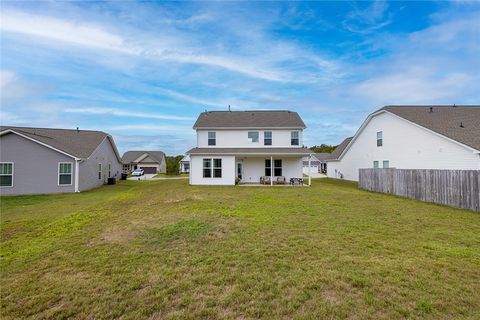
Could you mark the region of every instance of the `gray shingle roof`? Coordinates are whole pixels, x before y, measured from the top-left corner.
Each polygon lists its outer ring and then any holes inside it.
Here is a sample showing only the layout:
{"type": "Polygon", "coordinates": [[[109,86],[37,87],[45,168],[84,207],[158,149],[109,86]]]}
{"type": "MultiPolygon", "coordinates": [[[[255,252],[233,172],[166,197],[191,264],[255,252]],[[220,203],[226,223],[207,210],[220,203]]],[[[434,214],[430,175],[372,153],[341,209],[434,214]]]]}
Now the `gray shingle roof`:
{"type": "Polygon", "coordinates": [[[315,153],[313,156],[320,161],[323,161],[330,158],[331,157],[331,153],[327,153],[323,152],[324,153],[315,153]]]}
{"type": "Polygon", "coordinates": [[[194,129],[203,128],[283,128],[306,128],[305,124],[298,114],[299,113],[284,110],[282,111],[268,111],[252,110],[250,111],[214,111],[202,112],[199,116],[193,127],[194,129]]]}
{"type": "Polygon", "coordinates": [[[162,151],[126,151],[122,157],[122,162],[126,164],[133,162],[135,160],[144,154],[148,154],[152,159],[156,161],[160,164],[164,161],[165,155],[162,151]]]}
{"type": "Polygon", "coordinates": [[[312,153],[312,151],[306,148],[297,148],[279,147],[277,148],[274,147],[270,148],[193,148],[186,153],[191,155],[200,154],[254,154],[290,154],[307,155],[312,153]]]}
{"type": "Polygon", "coordinates": [[[16,127],[9,126],[0,126],[0,132],[9,129],[50,146],[78,158],[88,158],[104,139],[109,136],[107,133],[99,131],[83,130],[57,129],[47,128],[16,127]]]}
{"type": "Polygon", "coordinates": [[[419,125],[480,151],[480,106],[471,106],[386,106],[379,110],[385,110],[419,125]]]}
{"type": "Polygon", "coordinates": [[[345,139],[334,149],[334,150],[326,160],[328,161],[337,160],[350,142],[353,138],[354,137],[349,137],[345,139]]]}

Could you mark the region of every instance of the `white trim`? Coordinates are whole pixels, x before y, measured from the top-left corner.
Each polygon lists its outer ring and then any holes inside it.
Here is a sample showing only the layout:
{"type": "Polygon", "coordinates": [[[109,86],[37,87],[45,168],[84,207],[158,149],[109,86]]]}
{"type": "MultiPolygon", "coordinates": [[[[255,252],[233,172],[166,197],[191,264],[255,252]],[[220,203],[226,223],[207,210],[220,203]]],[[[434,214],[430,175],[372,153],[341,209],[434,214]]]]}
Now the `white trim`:
{"type": "MultiPolygon", "coordinates": [[[[0,162],[0,164],[11,164],[12,166],[12,175],[11,173],[12,179],[12,184],[9,186],[0,186],[0,188],[13,188],[14,186],[14,162],[0,162]]],[[[4,173],[3,175],[5,175],[4,173]]]]}
{"type": "Polygon", "coordinates": [[[194,125],[193,129],[196,130],[267,130],[271,129],[276,130],[303,130],[307,128],[306,126],[304,127],[195,127],[194,125]]]}
{"type": "MultiPolygon", "coordinates": [[[[58,162],[57,171],[57,186],[62,187],[71,186],[73,181],[73,162],[58,162]],[[71,165],[70,180],[70,184],[60,184],[60,165],[63,164],[69,164],[71,165]]],[[[61,173],[64,175],[66,175],[66,173],[61,173]]]]}
{"type": "Polygon", "coordinates": [[[82,158],[79,158],[67,153],[52,146],[45,143],[39,141],[30,137],[20,133],[11,129],[8,129],[0,132],[0,136],[5,134],[8,133],[13,133],[18,135],[22,137],[37,143],[41,145],[51,149],[60,153],[68,156],[76,160],[80,160],[82,158]]]}
{"type": "Polygon", "coordinates": [[[75,192],[80,192],[79,187],[79,167],[80,161],[78,160],[76,160],[75,165],[75,192]]]}
{"type": "Polygon", "coordinates": [[[131,161],[131,163],[138,163],[142,161],[144,159],[150,155],[147,153],[143,153],[143,154],[135,159],[136,160],[131,161]]]}
{"type": "Polygon", "coordinates": [[[265,153],[189,153],[189,155],[196,156],[212,156],[219,155],[217,156],[224,155],[233,155],[246,157],[253,156],[275,155],[288,157],[289,156],[301,156],[305,157],[310,155],[310,153],[279,153],[267,152],[265,153]]]}
{"type": "Polygon", "coordinates": [[[458,141],[450,138],[444,135],[429,129],[416,123],[404,118],[397,115],[387,110],[379,110],[369,115],[357,131],[352,139],[339,156],[338,159],[328,161],[340,161],[343,157],[345,153],[346,153],[356,140],[365,127],[366,127],[373,117],[379,115],[383,113],[387,113],[395,117],[413,125],[419,128],[421,128],[435,135],[446,139],[470,150],[475,154],[480,154],[480,150],[477,150],[458,141]]]}

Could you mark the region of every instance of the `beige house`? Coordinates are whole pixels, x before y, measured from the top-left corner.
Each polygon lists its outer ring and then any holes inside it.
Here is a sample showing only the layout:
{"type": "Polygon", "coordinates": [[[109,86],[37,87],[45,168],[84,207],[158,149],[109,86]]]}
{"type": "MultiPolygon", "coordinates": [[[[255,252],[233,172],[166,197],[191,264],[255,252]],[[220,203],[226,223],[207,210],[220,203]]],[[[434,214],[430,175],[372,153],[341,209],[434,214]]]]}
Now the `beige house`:
{"type": "Polygon", "coordinates": [[[149,174],[166,173],[166,161],[165,154],[160,151],[129,151],[124,154],[122,158],[123,166],[123,170],[126,172],[130,172],[136,169],[143,169],[145,173],[149,174]]]}

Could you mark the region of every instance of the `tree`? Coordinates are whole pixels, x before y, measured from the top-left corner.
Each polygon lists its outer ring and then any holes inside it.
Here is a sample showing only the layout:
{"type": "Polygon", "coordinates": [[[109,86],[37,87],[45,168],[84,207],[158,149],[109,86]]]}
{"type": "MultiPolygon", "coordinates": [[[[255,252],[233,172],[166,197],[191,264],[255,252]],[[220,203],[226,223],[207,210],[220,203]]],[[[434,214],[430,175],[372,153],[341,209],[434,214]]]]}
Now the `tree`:
{"type": "Polygon", "coordinates": [[[333,152],[333,150],[338,146],[323,144],[322,144],[319,146],[316,145],[308,148],[316,153],[329,153],[333,152]]]}
{"type": "Polygon", "coordinates": [[[166,164],[167,170],[166,168],[167,174],[168,175],[179,175],[179,164],[181,160],[183,157],[183,155],[179,155],[175,156],[166,156],[166,164]]]}

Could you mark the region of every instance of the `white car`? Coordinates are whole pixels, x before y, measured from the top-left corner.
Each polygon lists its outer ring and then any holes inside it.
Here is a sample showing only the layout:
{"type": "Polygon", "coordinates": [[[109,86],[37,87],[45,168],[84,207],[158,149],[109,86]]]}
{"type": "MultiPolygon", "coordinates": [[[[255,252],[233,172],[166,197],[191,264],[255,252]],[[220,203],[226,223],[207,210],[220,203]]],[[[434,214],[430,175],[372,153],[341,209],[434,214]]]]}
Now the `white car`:
{"type": "Polygon", "coordinates": [[[144,175],[144,170],[142,169],[135,169],[132,173],[131,175],[134,176],[140,176],[144,175]]]}

